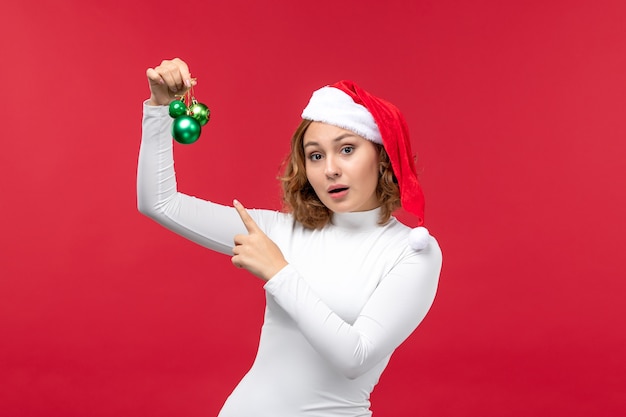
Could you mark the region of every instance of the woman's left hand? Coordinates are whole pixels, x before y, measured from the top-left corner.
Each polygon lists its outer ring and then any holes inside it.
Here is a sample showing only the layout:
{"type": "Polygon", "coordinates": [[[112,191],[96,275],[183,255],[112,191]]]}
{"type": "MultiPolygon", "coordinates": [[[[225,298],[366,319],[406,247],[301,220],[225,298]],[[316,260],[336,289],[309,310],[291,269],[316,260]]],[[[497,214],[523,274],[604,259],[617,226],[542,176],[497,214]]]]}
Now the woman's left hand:
{"type": "Polygon", "coordinates": [[[234,237],[234,244],[232,262],[236,267],[245,269],[265,281],[270,279],[284,267],[288,264],[279,248],[258,226],[241,203],[236,200],[232,203],[240,216],[248,232],[247,235],[240,234],[234,237]]]}

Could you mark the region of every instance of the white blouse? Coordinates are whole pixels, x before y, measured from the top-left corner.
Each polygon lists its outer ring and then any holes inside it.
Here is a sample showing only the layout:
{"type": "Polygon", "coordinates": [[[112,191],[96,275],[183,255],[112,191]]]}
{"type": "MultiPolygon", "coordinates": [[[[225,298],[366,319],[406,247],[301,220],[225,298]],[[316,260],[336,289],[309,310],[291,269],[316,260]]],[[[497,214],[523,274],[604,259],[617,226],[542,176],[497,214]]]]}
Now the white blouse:
{"type": "MultiPolygon", "coordinates": [[[[434,237],[423,251],[416,252],[407,245],[410,228],[393,218],[385,226],[378,225],[379,209],[365,212],[334,214],[331,224],[317,230],[306,229],[288,214],[266,210],[248,210],[260,228],[278,245],[289,264],[265,284],[266,300],[265,317],[256,358],[251,368],[226,401],[219,417],[305,417],[371,416],[369,397],[393,352],[414,330],[426,315],[435,297],[442,260],[440,249],[434,237]]],[[[172,121],[165,106],[153,107],[144,104],[143,133],[139,160],[137,190],[140,211],[175,232],[207,248],[232,256],[233,236],[247,232],[235,209],[188,196],[177,191],[173,160],[173,148],[170,130],[172,121]]]]}

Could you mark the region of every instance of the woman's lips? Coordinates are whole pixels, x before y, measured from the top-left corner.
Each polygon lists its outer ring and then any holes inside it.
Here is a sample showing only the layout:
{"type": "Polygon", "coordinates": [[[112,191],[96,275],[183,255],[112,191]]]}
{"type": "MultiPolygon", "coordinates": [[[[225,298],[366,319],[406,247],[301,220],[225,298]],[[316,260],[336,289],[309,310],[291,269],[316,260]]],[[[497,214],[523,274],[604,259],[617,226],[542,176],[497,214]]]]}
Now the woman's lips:
{"type": "Polygon", "coordinates": [[[330,188],[329,187],[328,192],[331,198],[335,199],[339,199],[344,197],[347,195],[348,191],[348,187],[346,186],[334,186],[330,188]]]}

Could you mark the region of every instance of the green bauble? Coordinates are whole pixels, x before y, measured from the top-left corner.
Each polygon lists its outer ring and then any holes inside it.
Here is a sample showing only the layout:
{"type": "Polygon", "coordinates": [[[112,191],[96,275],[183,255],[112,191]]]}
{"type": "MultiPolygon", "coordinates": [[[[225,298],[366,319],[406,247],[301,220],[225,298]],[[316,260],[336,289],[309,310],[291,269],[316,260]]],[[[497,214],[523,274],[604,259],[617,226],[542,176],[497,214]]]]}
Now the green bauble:
{"type": "Polygon", "coordinates": [[[191,116],[184,115],[176,118],[173,123],[172,128],[172,135],[175,140],[180,143],[185,144],[190,144],[195,142],[199,138],[201,131],[201,125],[191,116]]]}
{"type": "Polygon", "coordinates": [[[210,117],[210,111],[206,105],[198,102],[192,104],[189,108],[189,115],[196,119],[201,126],[203,126],[209,121],[210,117]]]}
{"type": "Polygon", "coordinates": [[[172,118],[176,118],[180,116],[186,115],[188,110],[187,107],[184,102],[183,102],[179,100],[175,100],[170,103],[169,108],[169,114],[172,118]]]}

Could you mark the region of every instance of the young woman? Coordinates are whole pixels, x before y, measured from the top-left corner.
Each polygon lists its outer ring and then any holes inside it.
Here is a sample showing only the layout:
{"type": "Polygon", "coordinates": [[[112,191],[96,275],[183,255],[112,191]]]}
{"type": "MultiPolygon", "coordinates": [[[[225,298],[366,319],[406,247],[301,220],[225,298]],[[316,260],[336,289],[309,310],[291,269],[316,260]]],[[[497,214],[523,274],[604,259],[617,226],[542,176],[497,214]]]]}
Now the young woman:
{"type": "Polygon", "coordinates": [[[144,104],[143,132],[138,169],[138,210],[173,231],[209,249],[229,255],[235,267],[244,268],[265,281],[266,311],[255,362],[224,404],[219,417],[371,416],[369,397],[394,350],[413,332],[429,310],[436,292],[442,257],[437,242],[422,226],[412,230],[395,219],[391,213],[401,205],[423,222],[423,195],[416,177],[405,120],[394,106],[345,81],[316,90],[303,112],[303,121],[295,133],[282,183],[287,211],[247,210],[235,200],[232,208],[199,199],[177,192],[173,161],[171,125],[167,104],[193,84],[186,64],[177,58],[147,70],[152,97],[144,104]]]}

